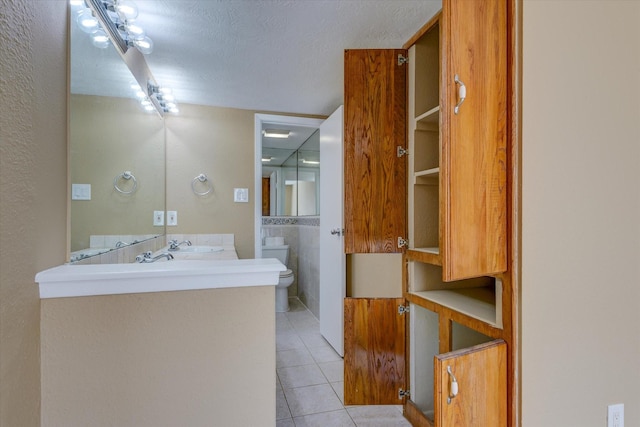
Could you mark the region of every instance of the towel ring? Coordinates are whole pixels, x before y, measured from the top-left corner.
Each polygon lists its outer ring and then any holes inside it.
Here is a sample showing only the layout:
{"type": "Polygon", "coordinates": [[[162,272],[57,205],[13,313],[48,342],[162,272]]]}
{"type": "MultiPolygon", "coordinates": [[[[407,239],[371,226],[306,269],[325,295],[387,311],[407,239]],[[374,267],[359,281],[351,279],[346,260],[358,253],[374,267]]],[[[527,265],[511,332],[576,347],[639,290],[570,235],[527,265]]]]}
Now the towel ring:
{"type": "Polygon", "coordinates": [[[133,174],[129,171],[124,171],[122,174],[118,175],[114,178],[114,188],[119,192],[123,194],[131,194],[135,192],[137,188],[137,180],[133,174]],[[127,191],[122,189],[118,186],[118,182],[122,179],[126,181],[133,180],[133,185],[131,189],[127,191]]]}
{"type": "Polygon", "coordinates": [[[200,196],[204,196],[212,192],[213,188],[212,184],[209,182],[208,177],[204,174],[200,174],[193,179],[191,184],[193,192],[197,195],[200,196]],[[196,186],[198,182],[202,183],[206,188],[206,191],[201,192],[196,189],[196,186]]]}

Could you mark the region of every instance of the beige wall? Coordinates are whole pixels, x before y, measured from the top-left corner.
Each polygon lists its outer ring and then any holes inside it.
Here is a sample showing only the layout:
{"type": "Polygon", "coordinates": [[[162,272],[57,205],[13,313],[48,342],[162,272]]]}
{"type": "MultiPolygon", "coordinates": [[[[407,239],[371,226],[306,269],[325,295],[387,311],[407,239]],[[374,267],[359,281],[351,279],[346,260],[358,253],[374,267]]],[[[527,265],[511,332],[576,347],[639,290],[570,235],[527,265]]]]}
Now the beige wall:
{"type": "Polygon", "coordinates": [[[40,302],[34,278],[37,271],[65,262],[67,228],[66,213],[66,2],[61,0],[34,3],[26,0],[0,0],[0,91],[2,98],[0,113],[0,384],[0,426],[39,426],[40,412],[40,375],[39,336],[40,302]]]}
{"type": "Polygon", "coordinates": [[[275,426],[275,295],[273,286],[252,287],[71,298],[48,299],[42,301],[42,426],[116,426],[120,427],[191,426],[223,426],[228,427],[275,426]]]}
{"type": "Polygon", "coordinates": [[[254,111],[190,105],[180,105],[180,114],[176,116],[166,116],[167,164],[167,210],[178,211],[178,226],[166,228],[168,234],[199,233],[203,234],[220,233],[233,233],[239,258],[254,258],[254,111]],[[196,196],[191,187],[192,180],[201,173],[206,174],[213,185],[213,192],[205,196],[196,196]],[[249,203],[234,203],[233,198],[234,188],[249,188],[249,203]]]}
{"type": "Polygon", "coordinates": [[[526,427],[605,427],[607,404],[625,403],[625,426],[640,426],[640,24],[640,1],[541,1],[525,0],[523,14],[523,132],[522,377],[522,425],[526,427]]]}
{"type": "MultiPolygon", "coordinates": [[[[70,169],[71,183],[91,184],[91,200],[71,200],[71,251],[89,248],[89,235],[131,235],[164,234],[164,227],[153,226],[153,210],[163,211],[165,204],[165,139],[164,124],[159,115],[144,112],[135,99],[118,98],[99,96],[73,95],[70,99],[70,169]],[[131,194],[121,194],[114,189],[114,178],[125,171],[131,171],[137,181],[137,190],[131,194]]],[[[132,188],[125,180],[120,180],[119,185],[126,191],[132,188]]]]}

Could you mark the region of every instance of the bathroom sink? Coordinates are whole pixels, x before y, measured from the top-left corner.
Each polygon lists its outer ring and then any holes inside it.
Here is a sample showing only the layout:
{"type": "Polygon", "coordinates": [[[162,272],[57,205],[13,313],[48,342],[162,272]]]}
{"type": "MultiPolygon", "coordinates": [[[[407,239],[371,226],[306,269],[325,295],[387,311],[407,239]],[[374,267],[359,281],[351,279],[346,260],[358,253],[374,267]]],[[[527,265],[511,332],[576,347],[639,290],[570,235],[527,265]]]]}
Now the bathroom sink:
{"type": "Polygon", "coordinates": [[[168,252],[175,255],[177,253],[211,253],[220,252],[224,250],[224,248],[220,246],[180,246],[179,249],[173,250],[169,250],[168,252]]]}

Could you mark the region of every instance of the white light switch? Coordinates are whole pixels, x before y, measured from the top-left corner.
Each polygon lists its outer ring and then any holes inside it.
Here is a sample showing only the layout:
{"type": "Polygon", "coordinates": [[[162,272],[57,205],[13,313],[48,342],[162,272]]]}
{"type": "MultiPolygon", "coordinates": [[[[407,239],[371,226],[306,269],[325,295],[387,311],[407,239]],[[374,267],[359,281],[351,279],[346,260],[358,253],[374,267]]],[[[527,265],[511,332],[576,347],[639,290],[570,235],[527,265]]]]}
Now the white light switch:
{"type": "Polygon", "coordinates": [[[164,224],[164,211],[154,211],[153,225],[156,226],[163,226],[164,224]]]}
{"type": "Polygon", "coordinates": [[[234,202],[248,203],[249,199],[249,192],[248,188],[234,188],[234,202]]]}
{"type": "Polygon", "coordinates": [[[177,211],[167,211],[167,225],[170,226],[177,226],[177,211]]]}
{"type": "Polygon", "coordinates": [[[91,184],[72,184],[72,200],[91,200],[91,184]]]}

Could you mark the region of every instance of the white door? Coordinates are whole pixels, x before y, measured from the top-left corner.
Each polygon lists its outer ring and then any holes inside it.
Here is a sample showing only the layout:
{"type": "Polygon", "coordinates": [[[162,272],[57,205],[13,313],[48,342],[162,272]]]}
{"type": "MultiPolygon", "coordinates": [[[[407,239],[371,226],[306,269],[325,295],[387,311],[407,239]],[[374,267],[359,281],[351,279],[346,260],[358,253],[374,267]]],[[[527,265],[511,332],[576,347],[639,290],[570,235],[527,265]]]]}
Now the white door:
{"type": "Polygon", "coordinates": [[[342,231],[343,223],[343,107],[341,106],[320,125],[320,159],[321,163],[320,184],[320,286],[319,300],[320,331],[323,336],[342,357],[344,353],[344,322],[343,301],[346,294],[345,260],[342,231]]]}

